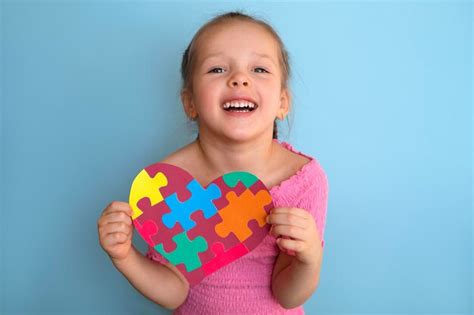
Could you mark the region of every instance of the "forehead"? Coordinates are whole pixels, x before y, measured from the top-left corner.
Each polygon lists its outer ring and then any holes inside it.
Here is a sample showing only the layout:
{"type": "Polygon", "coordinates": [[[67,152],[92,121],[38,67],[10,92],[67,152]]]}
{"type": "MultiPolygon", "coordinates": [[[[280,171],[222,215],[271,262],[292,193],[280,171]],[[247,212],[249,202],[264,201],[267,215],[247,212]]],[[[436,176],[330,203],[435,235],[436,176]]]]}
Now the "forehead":
{"type": "Polygon", "coordinates": [[[271,33],[263,26],[253,22],[236,20],[238,21],[225,21],[209,27],[200,34],[196,42],[196,52],[198,57],[205,57],[206,54],[212,54],[222,52],[244,53],[247,52],[259,55],[267,55],[272,58],[278,58],[279,46],[277,41],[271,33]]]}

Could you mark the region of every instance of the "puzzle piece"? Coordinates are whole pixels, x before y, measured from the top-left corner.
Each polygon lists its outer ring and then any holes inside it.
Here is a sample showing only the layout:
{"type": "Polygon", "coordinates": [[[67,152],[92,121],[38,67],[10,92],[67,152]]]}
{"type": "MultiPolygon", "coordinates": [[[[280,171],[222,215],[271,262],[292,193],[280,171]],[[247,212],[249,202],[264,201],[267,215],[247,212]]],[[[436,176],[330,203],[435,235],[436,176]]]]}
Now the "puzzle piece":
{"type": "Polygon", "coordinates": [[[176,166],[170,164],[162,163],[156,163],[145,168],[145,169],[151,177],[160,172],[166,175],[168,181],[168,185],[159,189],[164,199],[165,198],[175,193],[180,200],[186,200],[191,197],[191,194],[186,188],[189,182],[193,180],[193,177],[189,173],[185,172],[180,168],[176,166]]]}
{"type": "Polygon", "coordinates": [[[211,248],[212,252],[215,254],[215,258],[211,260],[203,266],[204,274],[208,275],[219,269],[224,266],[232,262],[249,252],[249,250],[242,244],[240,244],[226,251],[225,251],[223,243],[214,243],[211,248]]]}
{"type": "Polygon", "coordinates": [[[199,210],[203,211],[205,218],[208,218],[217,213],[217,209],[213,201],[221,196],[221,192],[218,186],[214,184],[209,185],[205,190],[194,178],[192,181],[188,183],[187,188],[191,193],[191,197],[183,202],[179,201],[175,193],[164,200],[171,210],[171,213],[164,215],[162,219],[163,222],[167,227],[172,228],[178,221],[185,231],[187,231],[197,225],[190,218],[191,214],[199,210]]]}
{"type": "Polygon", "coordinates": [[[242,242],[252,235],[252,230],[249,229],[248,222],[253,219],[257,221],[260,227],[263,227],[266,223],[266,219],[267,213],[264,207],[273,201],[268,191],[263,190],[259,191],[255,196],[250,190],[246,189],[242,194],[238,196],[232,191],[227,193],[226,197],[229,201],[229,205],[223,209],[219,210],[219,214],[224,221],[215,226],[216,233],[222,237],[227,237],[231,232],[235,234],[238,239],[242,242]]]}
{"type": "MultiPolygon", "coordinates": [[[[215,226],[219,223],[223,221],[217,212],[214,216],[207,219],[204,216],[202,211],[197,211],[190,216],[197,225],[192,229],[187,232],[188,238],[192,240],[199,236],[203,236],[206,240],[210,249],[214,243],[222,243],[225,250],[228,250],[240,244],[240,243],[236,236],[230,233],[227,238],[223,238],[218,235],[215,230],[215,226]]],[[[203,261],[209,261],[215,258],[215,254],[210,250],[198,254],[202,262],[203,261]]]]}
{"type": "Polygon", "coordinates": [[[242,194],[247,188],[244,185],[241,181],[237,182],[238,183],[234,186],[236,187],[231,187],[226,184],[223,179],[223,177],[219,177],[219,178],[213,181],[213,183],[217,185],[220,188],[221,192],[221,197],[213,201],[217,209],[221,209],[225,207],[229,204],[229,202],[226,197],[227,193],[231,191],[233,191],[238,195],[242,194]]]}
{"type": "Polygon", "coordinates": [[[165,250],[169,252],[175,250],[176,244],[172,241],[172,237],[177,234],[184,232],[184,231],[180,225],[176,225],[171,230],[162,223],[162,216],[167,213],[171,212],[165,202],[161,202],[152,206],[148,198],[143,198],[138,203],[138,207],[142,210],[142,214],[137,219],[133,220],[135,227],[143,227],[152,225],[155,227],[146,229],[147,234],[142,236],[148,244],[150,241],[153,248],[157,244],[163,244],[165,250]],[[156,228],[156,231],[153,229],[156,228]]]}
{"type": "Polygon", "coordinates": [[[135,219],[143,213],[136,204],[143,198],[148,197],[151,204],[156,204],[162,201],[163,197],[160,192],[160,188],[167,186],[168,182],[166,176],[160,172],[152,176],[144,169],[136,176],[132,184],[131,188],[131,192],[129,198],[129,203],[133,211],[132,219],[135,219]]]}
{"type": "MultiPolygon", "coordinates": [[[[270,225],[267,225],[267,227],[261,228],[256,221],[252,221],[248,223],[249,228],[253,231],[253,235],[243,242],[243,244],[248,248],[255,248],[255,249],[262,243],[262,239],[263,239],[268,236],[269,231],[270,229],[270,225]]],[[[280,248],[280,250],[291,256],[295,256],[297,254],[292,250],[284,250],[280,248]]],[[[291,239],[290,237],[282,236],[284,238],[291,239]]],[[[277,246],[279,245],[274,245],[277,246]]]]}
{"type": "Polygon", "coordinates": [[[190,272],[188,272],[185,265],[183,264],[177,264],[179,265],[175,266],[181,273],[181,274],[185,275],[185,276],[187,280],[190,284],[192,286],[198,283],[206,276],[201,268],[196,269],[190,272]]]}
{"type": "Polygon", "coordinates": [[[199,252],[207,251],[208,247],[206,240],[200,236],[196,238],[192,241],[188,238],[185,232],[173,236],[173,241],[176,243],[177,247],[173,252],[166,252],[164,249],[162,244],[155,245],[155,250],[168,260],[171,264],[176,265],[183,263],[186,267],[186,271],[189,272],[201,267],[202,265],[201,261],[198,255],[199,252]]]}
{"type": "Polygon", "coordinates": [[[248,226],[251,231],[252,231],[252,235],[242,243],[246,246],[245,247],[254,249],[258,247],[262,242],[262,238],[263,239],[269,235],[270,227],[270,225],[268,224],[262,228],[256,220],[251,220],[253,221],[249,221],[248,226]]]}
{"type": "Polygon", "coordinates": [[[252,174],[251,174],[247,172],[231,172],[233,173],[229,173],[222,176],[225,183],[230,187],[235,187],[240,180],[247,188],[251,186],[256,182],[258,181],[258,178],[252,174]]]}
{"type": "Polygon", "coordinates": [[[133,222],[135,227],[147,244],[153,247],[155,245],[152,239],[152,236],[156,234],[158,232],[158,228],[155,222],[151,220],[146,221],[142,225],[138,220],[134,220],[133,222]]]}

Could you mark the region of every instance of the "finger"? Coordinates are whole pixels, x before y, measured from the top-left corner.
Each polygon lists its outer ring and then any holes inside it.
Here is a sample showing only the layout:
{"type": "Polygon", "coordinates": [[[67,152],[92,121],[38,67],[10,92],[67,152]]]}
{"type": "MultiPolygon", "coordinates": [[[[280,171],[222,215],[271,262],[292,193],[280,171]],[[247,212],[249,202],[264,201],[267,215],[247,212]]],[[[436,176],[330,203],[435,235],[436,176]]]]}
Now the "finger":
{"type": "Polygon", "coordinates": [[[103,213],[104,214],[110,213],[111,212],[122,211],[130,214],[131,216],[133,212],[131,207],[129,203],[125,202],[117,201],[112,201],[106,208],[103,213]]]}
{"type": "Polygon", "coordinates": [[[281,238],[277,239],[277,244],[284,249],[296,252],[301,252],[304,248],[304,242],[303,242],[299,240],[295,240],[289,239],[288,239],[281,238]]]}
{"type": "Polygon", "coordinates": [[[305,218],[300,217],[302,216],[295,215],[291,213],[274,213],[267,216],[267,223],[272,224],[277,224],[292,225],[297,226],[302,228],[306,228],[308,225],[308,220],[305,218]]]}
{"type": "Polygon", "coordinates": [[[117,211],[115,212],[111,212],[103,216],[99,221],[99,226],[101,226],[116,222],[122,222],[127,224],[130,225],[132,224],[132,220],[130,216],[124,212],[122,211],[117,211]]]}
{"type": "Polygon", "coordinates": [[[107,235],[106,236],[104,239],[104,243],[105,247],[109,247],[113,246],[117,244],[122,244],[127,242],[128,240],[128,236],[124,233],[117,232],[115,233],[111,233],[107,235]]]}
{"type": "Polygon", "coordinates": [[[270,212],[271,214],[276,213],[291,213],[291,214],[299,216],[305,219],[308,219],[310,215],[309,212],[303,209],[297,208],[279,207],[277,208],[275,208],[270,212]]]}
{"type": "Polygon", "coordinates": [[[103,232],[106,235],[119,232],[122,233],[126,234],[128,236],[132,230],[132,228],[128,224],[121,222],[117,222],[113,223],[110,223],[105,226],[103,232]]]}
{"type": "Polygon", "coordinates": [[[272,234],[277,237],[281,236],[285,236],[293,238],[299,240],[306,240],[306,231],[300,227],[288,225],[276,225],[272,227],[272,234]]]}
{"type": "Polygon", "coordinates": [[[134,229],[131,229],[129,232],[127,239],[127,241],[131,241],[133,237],[134,229]]]}

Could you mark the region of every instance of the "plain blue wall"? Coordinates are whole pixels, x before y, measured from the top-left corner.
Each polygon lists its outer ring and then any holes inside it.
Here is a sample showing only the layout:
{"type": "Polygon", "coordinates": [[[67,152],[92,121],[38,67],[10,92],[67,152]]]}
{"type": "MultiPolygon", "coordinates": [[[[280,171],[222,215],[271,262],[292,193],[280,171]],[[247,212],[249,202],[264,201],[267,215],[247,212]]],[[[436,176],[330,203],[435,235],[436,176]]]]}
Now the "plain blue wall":
{"type": "MultiPolygon", "coordinates": [[[[198,27],[210,17],[225,10],[240,9],[267,19],[277,28],[290,51],[294,75],[292,79],[295,110],[291,131],[283,139],[317,158],[328,175],[330,190],[325,238],[326,242],[320,287],[305,305],[308,314],[355,313],[439,314],[444,313],[471,314],[472,309],[472,107],[472,3],[467,1],[315,2],[185,2],[52,1],[2,1],[2,13],[2,102],[1,123],[2,157],[2,215],[0,221],[2,253],[1,286],[2,292],[1,311],[6,314],[68,313],[99,314],[167,314],[137,293],[112,265],[98,244],[96,221],[103,208],[112,200],[128,200],[129,187],[136,172],[193,139],[193,128],[186,121],[178,100],[180,55],[198,27]]],[[[144,243],[135,237],[136,245],[144,251],[144,243]]]]}

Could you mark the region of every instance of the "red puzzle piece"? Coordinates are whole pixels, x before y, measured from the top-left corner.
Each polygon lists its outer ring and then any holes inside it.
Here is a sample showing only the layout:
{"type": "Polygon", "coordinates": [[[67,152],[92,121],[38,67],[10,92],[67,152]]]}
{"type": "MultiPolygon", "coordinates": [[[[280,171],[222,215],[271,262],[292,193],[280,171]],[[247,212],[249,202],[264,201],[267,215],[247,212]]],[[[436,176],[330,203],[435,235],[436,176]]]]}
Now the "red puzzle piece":
{"type": "Polygon", "coordinates": [[[215,254],[215,258],[211,260],[203,266],[204,274],[208,275],[214,272],[220,268],[232,262],[241,257],[249,252],[249,251],[242,243],[226,251],[222,243],[214,243],[211,248],[213,253],[215,254]]]}

